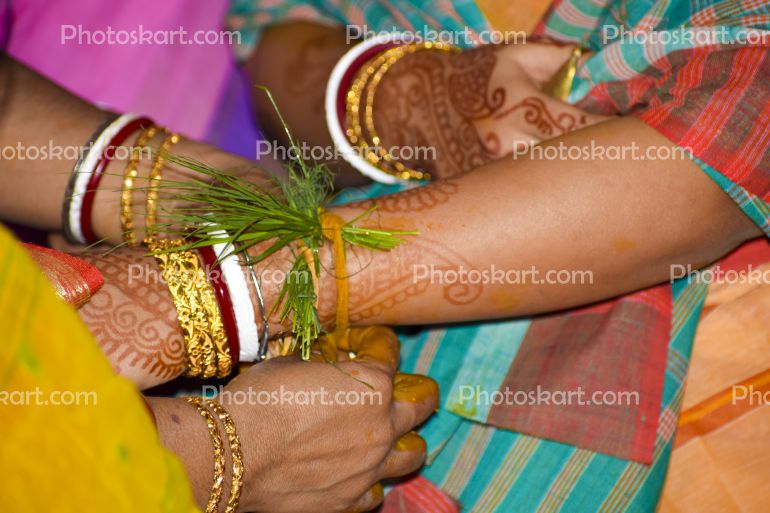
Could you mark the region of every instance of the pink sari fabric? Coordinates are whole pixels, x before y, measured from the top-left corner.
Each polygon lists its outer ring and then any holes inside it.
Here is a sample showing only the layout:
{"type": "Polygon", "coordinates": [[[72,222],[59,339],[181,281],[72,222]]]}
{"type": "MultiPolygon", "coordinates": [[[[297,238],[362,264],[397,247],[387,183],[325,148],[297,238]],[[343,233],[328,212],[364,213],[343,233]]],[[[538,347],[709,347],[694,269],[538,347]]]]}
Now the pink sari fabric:
{"type": "MultiPolygon", "coordinates": [[[[211,125],[223,126],[218,119],[218,107],[225,93],[231,93],[236,74],[231,48],[226,44],[170,44],[114,45],[79,44],[75,38],[62,43],[63,37],[81,26],[84,31],[126,30],[172,31],[182,28],[190,35],[199,30],[221,31],[227,0],[196,1],[192,0],[133,0],[126,2],[106,2],[102,0],[12,0],[12,25],[7,50],[11,56],[72,92],[100,106],[117,111],[136,111],[152,116],[156,121],[193,138],[205,138],[211,125]]],[[[246,117],[236,117],[238,125],[254,134],[246,117]]],[[[243,103],[235,111],[247,116],[247,105],[243,103]]],[[[236,132],[231,123],[230,130],[236,132]]]]}

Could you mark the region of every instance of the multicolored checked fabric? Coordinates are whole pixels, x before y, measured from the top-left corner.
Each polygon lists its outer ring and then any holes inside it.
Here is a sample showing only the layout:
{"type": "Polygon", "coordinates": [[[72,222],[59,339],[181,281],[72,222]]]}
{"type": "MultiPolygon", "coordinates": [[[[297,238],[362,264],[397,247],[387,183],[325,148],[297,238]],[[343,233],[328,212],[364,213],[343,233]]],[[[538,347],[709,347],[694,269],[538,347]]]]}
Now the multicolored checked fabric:
{"type": "Polygon", "coordinates": [[[231,0],[227,21],[231,29],[238,30],[241,34],[240,43],[236,49],[237,56],[244,59],[252,52],[264,27],[274,22],[309,20],[358,27],[362,31],[353,33],[354,37],[370,32],[393,32],[406,30],[423,33],[429,30],[461,32],[465,41],[465,31],[469,29],[468,39],[473,42],[476,32],[488,28],[487,22],[473,0],[231,0]]]}
{"type": "MultiPolygon", "coordinates": [[[[432,375],[442,386],[442,408],[421,431],[429,445],[429,463],[421,475],[461,502],[463,511],[490,513],[654,512],[663,484],[679,413],[693,337],[707,287],[699,281],[680,280],[589,309],[543,318],[475,324],[402,335],[402,369],[432,375]],[[608,428],[606,414],[597,424],[584,419],[580,424],[555,410],[531,423],[532,415],[516,416],[514,410],[470,406],[459,385],[474,385],[485,391],[504,390],[506,386],[520,387],[529,362],[566,362],[566,356],[558,351],[547,354],[535,350],[539,340],[562,340],[585,361],[583,367],[564,367],[561,378],[586,384],[586,365],[603,378],[632,371],[642,392],[657,394],[654,407],[639,407],[633,428],[624,433],[608,428]],[[653,354],[621,359],[607,352],[618,351],[624,339],[629,347],[650,343],[653,354]],[[543,428],[543,419],[550,419],[555,441],[522,433],[543,428]],[[576,426],[590,429],[570,434],[577,439],[562,443],[576,426]],[[596,346],[602,339],[617,345],[596,346]]],[[[591,110],[637,116],[683,147],[692,148],[693,160],[740,205],[744,212],[769,235],[770,128],[767,48],[761,44],[738,44],[747,27],[761,31],[770,28],[769,0],[657,0],[559,0],[553,4],[534,34],[564,41],[579,42],[594,52],[579,70],[569,100],[591,110]],[[633,29],[658,33],[659,39],[617,39],[611,35],[633,29]]],[[[430,26],[454,29],[462,22],[477,32],[489,27],[477,7],[470,2],[378,1],[287,1],[255,2],[247,0],[233,3],[233,25],[253,30],[286,14],[290,18],[321,16],[327,20],[385,30],[430,26]],[[463,13],[459,18],[445,13],[463,13]]],[[[369,197],[391,192],[396,189],[376,184],[368,192],[369,197]]],[[[431,512],[433,502],[398,511],[431,512]]],[[[361,198],[361,192],[350,193],[346,199],[361,198]]],[[[620,426],[628,427],[627,419],[619,418],[620,426]]]]}
{"type": "Polygon", "coordinates": [[[770,129],[770,0],[754,0],[625,2],[601,0],[557,0],[532,34],[562,41],[578,43],[595,52],[579,70],[569,100],[585,109],[606,114],[629,114],[637,116],[680,146],[689,150],[706,173],[716,181],[766,233],[770,234],[770,129]]]}

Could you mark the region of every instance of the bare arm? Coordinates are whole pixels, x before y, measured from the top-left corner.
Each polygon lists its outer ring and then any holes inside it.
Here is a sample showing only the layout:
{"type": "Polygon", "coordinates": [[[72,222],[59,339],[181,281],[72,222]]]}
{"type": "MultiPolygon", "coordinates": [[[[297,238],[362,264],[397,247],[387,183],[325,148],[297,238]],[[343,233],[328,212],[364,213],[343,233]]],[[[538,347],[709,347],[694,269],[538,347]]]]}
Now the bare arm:
{"type": "MultiPolygon", "coordinates": [[[[326,125],[324,110],[324,97],[327,81],[336,63],[356,41],[347,42],[344,28],[308,22],[291,22],[268,27],[262,36],[255,52],[243,64],[242,68],[251,85],[263,85],[270,89],[296,139],[316,147],[332,149],[333,144],[326,125]]],[[[276,141],[285,146],[288,142],[277,115],[264,92],[254,87],[252,93],[255,115],[269,140],[276,141]]],[[[340,187],[366,184],[369,180],[341,159],[325,161],[336,174],[334,183],[340,187]]]]}
{"type": "MultiPolygon", "coordinates": [[[[550,312],[599,301],[669,280],[671,264],[692,264],[696,269],[714,261],[747,239],[761,235],[759,230],[727,195],[689,159],[554,161],[504,158],[460,177],[376,200],[378,211],[371,219],[371,225],[392,229],[418,230],[420,234],[389,253],[358,252],[347,259],[351,293],[351,321],[355,324],[418,324],[486,319],[550,312]],[[541,280],[549,270],[591,271],[591,283],[533,283],[533,275],[525,283],[447,284],[447,271],[490,270],[494,267],[506,271],[537,269],[541,280]],[[425,276],[426,268],[440,271],[432,276],[425,276]]],[[[583,146],[594,140],[598,145],[627,147],[634,141],[641,149],[674,146],[660,134],[637,119],[623,118],[595,125],[542,144],[549,145],[583,146]]],[[[321,316],[328,321],[333,318],[336,288],[332,274],[322,273],[321,316]]],[[[366,203],[335,210],[345,219],[352,219],[371,204],[366,203]]],[[[326,268],[333,268],[327,254],[326,268]]]]}
{"type": "MultiPolygon", "coordinates": [[[[351,322],[356,325],[383,324],[411,325],[501,318],[557,311],[606,299],[670,280],[671,264],[692,264],[696,269],[712,262],[760,232],[727,195],[690,160],[627,160],[551,161],[506,158],[455,179],[435,182],[419,189],[377,199],[378,210],[367,222],[376,227],[419,231],[419,235],[407,237],[406,243],[390,252],[349,251],[347,270],[350,284],[351,322]],[[477,273],[504,272],[502,280],[480,283],[477,273]],[[548,271],[562,271],[548,281],[548,271]]],[[[136,362],[162,362],[163,355],[173,355],[174,374],[181,372],[181,337],[165,284],[141,279],[126,284],[127,270],[119,271],[80,313],[91,329],[109,334],[117,331],[115,315],[104,315],[103,299],[120,300],[128,311],[144,316],[163,333],[167,343],[136,362]]],[[[636,119],[622,118],[586,128],[545,144],[584,145],[595,139],[597,145],[637,145],[641,154],[648,148],[673,147],[662,135],[636,119]]],[[[319,314],[327,327],[331,327],[336,305],[336,288],[329,251],[321,251],[325,271],[321,273],[319,314]]],[[[285,250],[261,264],[267,309],[274,305],[281,283],[274,278],[290,268],[291,258],[285,250]]],[[[121,372],[138,374],[131,379],[164,380],[164,376],[121,362],[121,372]]],[[[372,205],[369,201],[334,210],[345,219],[352,219],[372,205]]],[[[93,262],[102,269],[119,257],[130,259],[126,249],[93,262]]],[[[277,335],[282,328],[274,317],[270,332],[277,335]]],[[[133,338],[142,348],[142,334],[135,330],[133,338]]],[[[154,266],[146,258],[142,269],[154,266]]]]}
{"type": "MultiPolygon", "coordinates": [[[[77,159],[77,151],[88,142],[94,132],[104,121],[108,114],[71,94],[24,66],[5,56],[0,61],[0,87],[2,103],[0,110],[0,148],[15,148],[13,158],[7,149],[2,156],[0,195],[0,219],[46,230],[62,230],[61,210],[67,184],[77,159]],[[50,148],[59,154],[54,157],[43,157],[43,151],[53,155],[50,148]]],[[[121,243],[121,229],[119,221],[119,191],[127,160],[118,158],[120,151],[108,167],[95,198],[93,222],[96,235],[114,244],[121,243]]],[[[255,181],[264,181],[266,173],[254,167],[252,162],[202,143],[183,139],[172,151],[246,176],[255,181]]],[[[139,241],[142,237],[141,229],[145,198],[141,190],[137,190],[133,197],[139,241]]],[[[189,171],[167,165],[163,172],[163,178],[178,180],[190,175],[189,171]]],[[[139,164],[139,177],[148,177],[152,159],[143,159],[139,164]]],[[[283,171],[278,164],[266,160],[260,163],[275,175],[283,171]]],[[[158,135],[152,146],[156,147],[163,135],[158,135]]],[[[138,134],[125,144],[133,144],[138,134]]]]}

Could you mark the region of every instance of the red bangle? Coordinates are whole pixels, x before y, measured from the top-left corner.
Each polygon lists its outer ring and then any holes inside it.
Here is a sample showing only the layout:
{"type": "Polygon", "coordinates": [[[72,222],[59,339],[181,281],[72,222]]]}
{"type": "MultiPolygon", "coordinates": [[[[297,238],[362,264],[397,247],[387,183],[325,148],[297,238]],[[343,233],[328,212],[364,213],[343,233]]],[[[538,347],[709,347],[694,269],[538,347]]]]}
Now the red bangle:
{"type": "Polygon", "coordinates": [[[92,217],[93,206],[96,193],[100,182],[109,163],[114,156],[116,147],[124,143],[132,134],[153,124],[152,120],[148,118],[139,118],[128,124],[115,134],[103,152],[90,178],[83,196],[83,201],[80,216],[80,221],[81,229],[87,244],[95,244],[98,240],[93,230],[92,217]]]}
{"type": "Polygon", "coordinates": [[[227,284],[223,274],[220,269],[215,276],[212,270],[218,261],[216,255],[211,245],[197,248],[206,268],[206,272],[215,294],[216,299],[219,307],[223,325],[227,338],[234,367],[238,365],[240,352],[240,347],[234,309],[227,284]]]}

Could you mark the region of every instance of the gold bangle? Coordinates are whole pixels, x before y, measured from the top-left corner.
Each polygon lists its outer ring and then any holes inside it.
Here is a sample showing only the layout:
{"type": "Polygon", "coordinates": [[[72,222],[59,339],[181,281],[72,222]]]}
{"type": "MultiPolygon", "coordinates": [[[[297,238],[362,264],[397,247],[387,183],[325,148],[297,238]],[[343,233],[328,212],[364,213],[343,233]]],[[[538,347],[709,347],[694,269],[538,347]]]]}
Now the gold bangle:
{"type": "Polygon", "coordinates": [[[232,479],[230,492],[225,509],[225,513],[235,513],[237,510],[242,487],[243,483],[244,467],[243,457],[240,440],[237,434],[235,425],[229,413],[218,403],[212,400],[206,400],[206,404],[217,416],[221,422],[227,435],[230,446],[230,453],[232,461],[232,479]]]}
{"type": "Polygon", "coordinates": [[[215,293],[207,275],[206,269],[201,269],[203,280],[200,284],[201,290],[200,290],[202,302],[205,306],[209,320],[209,333],[212,339],[214,347],[216,359],[216,378],[222,378],[229,375],[232,370],[232,359],[227,337],[215,293]]]}
{"type": "Polygon", "coordinates": [[[380,148],[381,140],[375,129],[373,115],[373,106],[375,90],[385,73],[399,60],[405,56],[422,50],[459,51],[455,47],[439,42],[427,42],[400,46],[386,50],[373,59],[371,63],[357,73],[346,96],[346,120],[348,127],[346,134],[350,142],[361,150],[367,160],[384,172],[402,179],[430,179],[430,174],[410,168],[397,161],[385,148],[380,148]],[[371,136],[370,141],[365,137],[360,120],[362,102],[364,106],[363,110],[365,127],[371,136]],[[361,101],[366,91],[366,103],[361,101]]]}
{"type": "Polygon", "coordinates": [[[368,154],[369,159],[373,164],[378,165],[381,159],[396,168],[398,174],[401,178],[410,179],[430,179],[429,174],[406,167],[396,159],[385,149],[380,146],[382,142],[376,131],[374,122],[373,107],[376,89],[386,72],[397,62],[406,55],[424,50],[453,51],[457,49],[441,42],[427,42],[408,46],[401,52],[395,52],[399,47],[388,51],[394,53],[388,56],[384,63],[380,66],[372,77],[366,92],[366,98],[364,110],[364,118],[366,129],[370,136],[373,148],[377,150],[379,156],[368,154]]]}
{"type": "Polygon", "coordinates": [[[123,235],[123,240],[130,246],[136,246],[137,243],[136,236],[133,230],[132,207],[131,203],[133,188],[138,175],[138,165],[142,150],[157,133],[158,127],[153,125],[142,132],[132,149],[132,155],[125,169],[120,200],[120,219],[123,235]]]}
{"type": "Polygon", "coordinates": [[[206,508],[206,513],[217,513],[219,508],[219,503],[221,499],[224,483],[225,459],[224,448],[217,422],[213,414],[202,405],[203,401],[201,397],[188,397],[184,399],[194,406],[198,412],[205,420],[212,440],[214,456],[214,470],[212,490],[206,508]]]}
{"type": "Polygon", "coordinates": [[[185,341],[187,365],[186,375],[192,377],[225,377],[232,369],[232,361],[216,298],[211,285],[196,253],[188,250],[180,251],[175,249],[184,244],[184,240],[149,239],[147,243],[161,269],[161,273],[169,288],[185,341]]]}
{"type": "Polygon", "coordinates": [[[146,198],[146,237],[151,239],[154,235],[154,228],[157,221],[158,198],[159,192],[158,188],[167,154],[172,146],[179,142],[180,137],[177,133],[168,134],[161,144],[150,172],[149,181],[146,198]]]}

